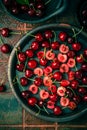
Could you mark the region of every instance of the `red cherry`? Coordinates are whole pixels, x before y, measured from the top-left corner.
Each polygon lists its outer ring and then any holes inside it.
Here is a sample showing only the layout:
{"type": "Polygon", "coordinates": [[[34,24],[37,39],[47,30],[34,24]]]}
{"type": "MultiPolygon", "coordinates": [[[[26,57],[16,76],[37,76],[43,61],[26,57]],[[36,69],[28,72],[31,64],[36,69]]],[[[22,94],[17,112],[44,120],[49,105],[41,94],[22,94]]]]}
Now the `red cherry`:
{"type": "Polygon", "coordinates": [[[62,110],[61,109],[59,106],[55,106],[54,110],[53,108],[54,115],[58,115],[62,114],[62,110]]]}
{"type": "Polygon", "coordinates": [[[5,89],[5,85],[1,84],[0,87],[0,92],[3,92],[5,89]]]}
{"type": "Polygon", "coordinates": [[[17,64],[16,67],[17,70],[22,72],[23,71],[25,66],[24,65],[23,63],[19,63],[21,64],[17,64]]]}
{"type": "Polygon", "coordinates": [[[51,43],[51,48],[54,50],[58,50],[60,45],[61,44],[57,41],[51,43]]]}
{"type": "Polygon", "coordinates": [[[85,49],[83,53],[84,58],[87,59],[87,49],[85,49]]]}
{"type": "Polygon", "coordinates": [[[27,49],[26,51],[26,55],[30,58],[32,58],[34,55],[34,53],[32,49],[27,49]]]}
{"type": "Polygon", "coordinates": [[[28,63],[29,68],[33,69],[37,67],[37,61],[35,60],[29,60],[28,63]]]}
{"type": "Polygon", "coordinates": [[[29,69],[26,69],[25,71],[25,75],[28,79],[29,78],[33,76],[33,71],[29,69]]]}
{"type": "Polygon", "coordinates": [[[1,47],[1,51],[2,53],[6,53],[6,54],[10,52],[10,46],[7,44],[3,44],[1,47]]]}
{"type": "Polygon", "coordinates": [[[86,93],[86,88],[82,87],[79,87],[78,90],[79,93],[84,94],[86,93]]]}
{"type": "Polygon", "coordinates": [[[77,104],[80,103],[81,99],[82,98],[78,95],[77,95],[73,97],[73,101],[77,104]]]}
{"type": "Polygon", "coordinates": [[[23,91],[22,90],[21,96],[22,94],[23,98],[27,98],[30,97],[31,92],[27,90],[23,91]]]}
{"type": "Polygon", "coordinates": [[[37,99],[34,97],[30,97],[32,98],[28,98],[28,103],[30,106],[34,106],[37,102],[37,99]]]}
{"type": "Polygon", "coordinates": [[[73,43],[72,46],[73,50],[78,51],[81,49],[81,44],[79,43],[73,43]]]}
{"type": "Polygon", "coordinates": [[[28,10],[29,17],[30,16],[35,16],[35,10],[31,8],[28,10]]]}
{"type": "Polygon", "coordinates": [[[51,64],[52,69],[59,69],[60,65],[60,62],[58,60],[54,60],[51,64]]]}
{"type": "Polygon", "coordinates": [[[34,84],[38,86],[42,85],[43,81],[41,78],[37,77],[34,79],[34,84]]]}
{"type": "Polygon", "coordinates": [[[83,77],[82,79],[82,83],[85,84],[87,84],[87,77],[83,77]]]}
{"type": "Polygon", "coordinates": [[[18,58],[20,62],[25,62],[26,58],[27,58],[25,52],[21,52],[18,54],[18,58]]]}
{"type": "Polygon", "coordinates": [[[41,33],[37,33],[35,36],[36,41],[40,42],[43,41],[43,37],[41,33]]]}
{"type": "Polygon", "coordinates": [[[72,85],[70,86],[74,89],[77,89],[79,86],[79,82],[76,80],[72,80],[70,85],[72,85]]]}
{"type": "Polygon", "coordinates": [[[81,66],[82,71],[87,71],[87,63],[83,63],[81,66]]]}
{"type": "Polygon", "coordinates": [[[50,48],[48,47],[50,47],[50,43],[47,41],[43,41],[42,43],[42,47],[50,48]]]}
{"type": "Polygon", "coordinates": [[[51,85],[48,89],[53,93],[57,93],[57,86],[53,85],[51,85]]]}
{"type": "Polygon", "coordinates": [[[43,58],[41,58],[40,61],[40,65],[45,66],[47,64],[47,60],[43,58]]]}
{"type": "Polygon", "coordinates": [[[86,93],[83,97],[83,101],[87,102],[87,95],[86,93]]]}
{"type": "Polygon", "coordinates": [[[59,38],[62,42],[66,41],[67,37],[67,36],[66,32],[60,32],[58,36],[59,38]]]}
{"type": "Polygon", "coordinates": [[[44,52],[43,51],[39,51],[38,53],[37,51],[37,57],[40,59],[44,57],[44,52]]]}
{"type": "Polygon", "coordinates": [[[28,79],[24,77],[21,77],[20,80],[21,85],[24,86],[28,85],[28,79]]]}
{"type": "Polygon", "coordinates": [[[49,97],[51,101],[56,102],[58,100],[58,96],[55,94],[50,94],[49,97]]]}
{"type": "Polygon", "coordinates": [[[69,37],[68,38],[67,40],[69,44],[72,44],[73,42],[73,38],[69,37]]]}
{"type": "Polygon", "coordinates": [[[79,63],[83,63],[84,61],[83,57],[80,55],[78,56],[76,56],[76,61],[79,63]]]}
{"type": "Polygon", "coordinates": [[[70,85],[70,81],[66,80],[62,80],[60,85],[64,87],[66,87],[70,85]]]}
{"type": "Polygon", "coordinates": [[[82,77],[82,72],[83,71],[79,70],[75,72],[75,76],[77,79],[81,79],[82,77]]]}
{"type": "Polygon", "coordinates": [[[37,41],[33,41],[31,45],[31,49],[36,50],[40,49],[39,48],[39,43],[37,41]]]}
{"type": "Polygon", "coordinates": [[[70,50],[67,55],[68,55],[69,58],[74,58],[75,56],[75,52],[72,50],[70,50]]]}
{"type": "Polygon", "coordinates": [[[9,31],[11,31],[7,28],[2,28],[1,33],[2,36],[4,37],[8,37],[9,35],[9,31]]]}
{"type": "Polygon", "coordinates": [[[61,73],[57,71],[58,72],[54,72],[53,77],[55,79],[58,81],[61,81],[62,79],[62,74],[61,73]]]}
{"type": "Polygon", "coordinates": [[[46,39],[49,39],[53,37],[53,32],[51,30],[47,30],[47,32],[46,30],[44,34],[46,39]]]}

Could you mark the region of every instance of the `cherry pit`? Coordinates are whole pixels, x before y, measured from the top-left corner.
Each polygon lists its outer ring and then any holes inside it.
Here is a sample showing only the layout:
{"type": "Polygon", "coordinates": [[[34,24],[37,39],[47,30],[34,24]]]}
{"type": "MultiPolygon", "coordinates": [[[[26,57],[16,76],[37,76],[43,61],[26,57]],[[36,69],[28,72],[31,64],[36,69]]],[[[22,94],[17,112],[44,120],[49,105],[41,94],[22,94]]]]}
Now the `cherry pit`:
{"type": "Polygon", "coordinates": [[[21,76],[21,78],[17,77],[17,80],[21,87],[21,94],[22,98],[26,101],[29,106],[30,107],[34,107],[38,109],[39,109],[39,113],[44,111],[45,112],[52,115],[57,116],[64,114],[64,109],[68,109],[71,111],[75,111],[73,110],[78,109],[79,104],[87,102],[87,87],[86,89],[87,82],[87,78],[86,74],[87,70],[87,48],[84,49],[82,43],[80,43],[78,38],[73,36],[77,36],[74,34],[68,34],[68,32],[64,31],[59,31],[57,34],[55,30],[47,29],[42,32],[38,31],[35,35],[29,36],[31,37],[33,36],[31,43],[30,43],[28,48],[23,51],[22,51],[17,48],[16,49],[16,55],[17,59],[16,70],[21,76]]]}

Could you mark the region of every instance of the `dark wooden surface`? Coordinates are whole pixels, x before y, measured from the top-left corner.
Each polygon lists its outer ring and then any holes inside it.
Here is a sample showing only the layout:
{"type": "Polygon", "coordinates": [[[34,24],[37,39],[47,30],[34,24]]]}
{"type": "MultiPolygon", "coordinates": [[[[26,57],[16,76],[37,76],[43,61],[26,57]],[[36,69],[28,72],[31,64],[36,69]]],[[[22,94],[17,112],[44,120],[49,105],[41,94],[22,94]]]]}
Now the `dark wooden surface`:
{"type": "MultiPolygon", "coordinates": [[[[87,113],[77,119],[74,120],[69,122],[59,123],[53,123],[41,120],[31,115],[27,112],[21,106],[17,101],[12,92],[8,82],[7,73],[8,64],[9,54],[2,54],[0,51],[0,82],[3,80],[6,86],[6,91],[2,93],[0,93],[0,130],[87,130],[87,113]]],[[[32,25],[20,22],[15,20],[6,14],[6,13],[2,8],[0,4],[0,29],[4,27],[7,27],[11,29],[16,32],[22,32],[22,34],[20,35],[11,35],[11,36],[7,38],[3,38],[4,43],[9,43],[13,48],[14,46],[24,34],[26,30],[30,30],[40,25],[32,25]]],[[[75,0],[72,4],[72,0],[71,1],[67,0],[69,1],[69,6],[68,6],[66,11],[60,16],[57,16],[42,24],[49,23],[53,23],[55,22],[59,24],[60,23],[65,23],[70,24],[75,26],[80,27],[80,25],[78,21],[76,11],[77,13],[77,6],[79,2],[79,0],[75,0]],[[73,3],[76,2],[76,4],[73,3]]]]}

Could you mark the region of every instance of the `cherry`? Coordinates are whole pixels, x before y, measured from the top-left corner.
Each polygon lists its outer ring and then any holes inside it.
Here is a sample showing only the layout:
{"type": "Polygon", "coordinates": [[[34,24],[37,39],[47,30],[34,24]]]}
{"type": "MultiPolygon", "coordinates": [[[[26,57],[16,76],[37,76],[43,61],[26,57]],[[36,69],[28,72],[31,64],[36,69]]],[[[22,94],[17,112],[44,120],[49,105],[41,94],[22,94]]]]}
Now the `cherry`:
{"type": "Polygon", "coordinates": [[[77,95],[73,97],[73,101],[77,104],[80,103],[81,99],[82,98],[78,95],[77,97],[77,95]]]}
{"type": "Polygon", "coordinates": [[[26,51],[26,55],[30,58],[32,58],[34,55],[34,53],[32,49],[27,49],[26,51]]]}
{"type": "Polygon", "coordinates": [[[37,33],[35,36],[36,41],[41,42],[43,41],[43,37],[41,33],[37,33]]]}
{"type": "Polygon", "coordinates": [[[36,50],[40,49],[39,48],[39,43],[37,41],[33,41],[31,45],[31,49],[36,50]]]}
{"type": "Polygon", "coordinates": [[[87,84],[87,77],[83,77],[82,79],[82,83],[85,84],[87,84]]]}
{"type": "Polygon", "coordinates": [[[38,59],[40,59],[44,57],[44,52],[43,51],[39,51],[38,53],[37,51],[37,55],[38,59]]]}
{"type": "Polygon", "coordinates": [[[77,89],[79,85],[79,82],[76,80],[72,80],[70,85],[72,85],[70,86],[74,89],[77,89]]]}
{"type": "Polygon", "coordinates": [[[37,102],[37,99],[34,97],[30,97],[32,98],[28,98],[28,103],[30,106],[34,106],[37,102]]]}
{"type": "Polygon", "coordinates": [[[40,61],[40,65],[45,66],[47,64],[47,60],[43,58],[41,58],[40,61]]]}
{"type": "Polygon", "coordinates": [[[70,99],[71,97],[72,99],[73,95],[72,91],[68,88],[67,88],[66,92],[66,96],[67,94],[70,99]]]}
{"type": "Polygon", "coordinates": [[[55,105],[55,102],[54,102],[50,100],[48,101],[47,102],[47,108],[52,109],[54,109],[55,105]]]}
{"type": "Polygon", "coordinates": [[[10,49],[10,45],[6,44],[3,44],[1,47],[1,52],[3,53],[7,53],[5,54],[9,53],[11,48],[10,49]]]}
{"type": "Polygon", "coordinates": [[[62,42],[66,41],[67,37],[67,36],[66,32],[60,32],[58,36],[59,38],[62,42]]]}
{"type": "Polygon", "coordinates": [[[49,39],[53,37],[53,32],[51,30],[47,30],[47,32],[46,30],[44,34],[46,39],[49,39]]]}
{"type": "Polygon", "coordinates": [[[23,12],[27,12],[29,8],[27,5],[21,5],[21,7],[20,7],[22,11],[23,12]]]}
{"type": "Polygon", "coordinates": [[[20,82],[22,86],[26,86],[28,83],[28,79],[24,77],[21,77],[20,80],[20,82]]]}
{"type": "Polygon", "coordinates": [[[3,0],[3,2],[6,6],[10,5],[11,0],[3,0]]]}
{"type": "Polygon", "coordinates": [[[45,40],[45,41],[42,42],[42,47],[50,48],[48,47],[50,47],[50,43],[49,42],[45,40]]]}
{"type": "Polygon", "coordinates": [[[31,7],[28,11],[29,16],[35,16],[35,10],[32,8],[31,7]]]}
{"type": "Polygon", "coordinates": [[[28,63],[29,68],[33,69],[36,68],[37,64],[37,61],[35,60],[29,60],[28,63]]]}
{"type": "Polygon", "coordinates": [[[75,52],[72,50],[70,50],[67,55],[68,55],[69,58],[74,58],[75,56],[75,52]]]}
{"type": "Polygon", "coordinates": [[[45,103],[43,102],[45,101],[42,100],[38,101],[38,103],[39,107],[43,107],[45,103]]]}
{"type": "Polygon", "coordinates": [[[84,58],[87,59],[87,49],[85,49],[83,53],[84,58]]]}
{"type": "Polygon", "coordinates": [[[38,2],[36,6],[37,9],[43,10],[45,7],[43,3],[42,2],[38,2]]]}
{"type": "Polygon", "coordinates": [[[62,114],[62,110],[61,109],[59,106],[55,106],[54,110],[53,108],[54,115],[58,115],[62,114]]]}
{"type": "Polygon", "coordinates": [[[84,94],[86,93],[86,89],[82,87],[79,87],[78,90],[79,93],[84,94]]]}
{"type": "Polygon", "coordinates": [[[85,63],[84,62],[81,66],[82,71],[87,71],[87,64],[85,63]]]}
{"type": "Polygon", "coordinates": [[[33,76],[33,71],[29,69],[26,69],[25,74],[26,77],[29,78],[33,76]]]}
{"type": "Polygon", "coordinates": [[[86,93],[83,97],[83,101],[87,102],[87,95],[86,93]]]}
{"type": "Polygon", "coordinates": [[[84,61],[83,57],[81,56],[83,55],[78,55],[80,56],[76,56],[76,61],[79,63],[83,63],[84,61]]]}
{"type": "Polygon", "coordinates": [[[49,97],[51,101],[56,102],[58,100],[58,96],[55,94],[50,94],[49,97]]]}
{"type": "Polygon", "coordinates": [[[51,43],[51,48],[54,50],[58,50],[60,45],[61,44],[57,41],[51,43]]]}
{"type": "Polygon", "coordinates": [[[5,90],[5,86],[6,85],[2,84],[0,86],[0,92],[3,92],[5,90]]]}
{"type": "Polygon", "coordinates": [[[19,8],[17,6],[13,6],[11,9],[11,12],[14,14],[18,14],[19,12],[19,8]]]}
{"type": "Polygon", "coordinates": [[[50,93],[56,94],[57,92],[57,86],[55,85],[51,85],[49,88],[49,90],[52,92],[50,93]]]}
{"type": "Polygon", "coordinates": [[[38,86],[42,85],[43,81],[41,78],[37,77],[34,79],[34,84],[38,86]]]}
{"type": "Polygon", "coordinates": [[[55,79],[58,81],[61,81],[62,79],[62,74],[61,73],[57,71],[58,72],[54,72],[53,77],[55,79]]]}
{"type": "Polygon", "coordinates": [[[17,63],[16,68],[17,70],[22,72],[24,69],[25,65],[22,63],[18,64],[17,63]]]}
{"type": "Polygon", "coordinates": [[[82,16],[85,18],[87,18],[87,10],[85,8],[82,12],[82,16]]]}
{"type": "Polygon", "coordinates": [[[54,60],[51,64],[52,69],[59,69],[60,65],[60,62],[58,60],[54,60]]]}
{"type": "Polygon", "coordinates": [[[73,38],[69,37],[68,38],[67,40],[69,44],[72,44],[73,42],[73,38]]]}
{"type": "Polygon", "coordinates": [[[75,76],[77,79],[81,79],[82,77],[82,72],[83,71],[79,70],[75,72],[75,76]]]}
{"type": "Polygon", "coordinates": [[[2,36],[4,37],[8,37],[9,35],[10,30],[7,28],[2,28],[1,33],[2,36]]]}
{"type": "Polygon", "coordinates": [[[25,90],[24,92],[23,90],[21,94],[23,98],[29,98],[31,94],[32,93],[28,90],[25,90]]]}
{"type": "Polygon", "coordinates": [[[81,48],[81,44],[79,43],[74,43],[73,42],[72,47],[74,51],[79,51],[81,48]]]}
{"type": "Polygon", "coordinates": [[[18,60],[21,62],[25,62],[27,57],[26,56],[25,52],[20,52],[18,55],[18,60]]]}

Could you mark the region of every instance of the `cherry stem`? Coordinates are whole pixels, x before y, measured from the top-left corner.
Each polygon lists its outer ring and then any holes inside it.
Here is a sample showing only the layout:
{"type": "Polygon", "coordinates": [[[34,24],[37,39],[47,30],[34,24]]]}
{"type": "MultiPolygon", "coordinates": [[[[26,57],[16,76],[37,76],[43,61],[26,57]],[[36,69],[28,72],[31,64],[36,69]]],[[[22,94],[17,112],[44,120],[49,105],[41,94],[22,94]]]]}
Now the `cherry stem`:
{"type": "Polygon", "coordinates": [[[46,53],[46,46],[44,49],[44,54],[43,58],[45,59],[46,53]]]}
{"type": "Polygon", "coordinates": [[[50,0],[49,0],[44,4],[46,5],[52,1],[50,0]]]}
{"type": "Polygon", "coordinates": [[[28,58],[28,56],[25,63],[25,65],[23,71],[24,72],[25,72],[27,64],[28,58]]]}
{"type": "Polygon", "coordinates": [[[39,111],[35,114],[38,115],[39,115],[41,110],[41,109],[36,103],[35,105],[38,109],[39,111]]]}
{"type": "Polygon", "coordinates": [[[81,29],[78,33],[76,33],[72,36],[75,37],[82,32],[83,29],[83,25],[81,29]]]}
{"type": "Polygon", "coordinates": [[[0,35],[0,43],[3,44],[2,37],[0,35]]]}
{"type": "Polygon", "coordinates": [[[87,85],[80,85],[82,86],[78,86],[81,87],[87,87],[87,85]]]}
{"type": "Polygon", "coordinates": [[[16,34],[21,35],[23,33],[21,32],[10,32],[10,34],[16,34]]]}
{"type": "Polygon", "coordinates": [[[44,105],[43,108],[44,110],[48,115],[49,113],[45,107],[44,105]]]}
{"type": "Polygon", "coordinates": [[[62,107],[62,110],[68,108],[66,107],[62,107]]]}
{"type": "Polygon", "coordinates": [[[20,62],[18,58],[18,49],[16,47],[15,51],[18,62],[19,65],[20,63],[20,62]]]}
{"type": "Polygon", "coordinates": [[[73,27],[72,30],[74,34],[72,37],[74,36],[75,38],[75,42],[77,42],[77,37],[76,36],[75,29],[73,27]]]}
{"type": "Polygon", "coordinates": [[[36,81],[33,79],[28,78],[28,80],[32,81],[36,81]]]}
{"type": "Polygon", "coordinates": [[[51,31],[54,33],[54,42],[55,42],[57,38],[56,35],[55,31],[51,31]]]}
{"type": "Polygon", "coordinates": [[[70,87],[66,87],[68,88],[72,91],[75,96],[76,96],[76,94],[72,88],[70,87]]]}

